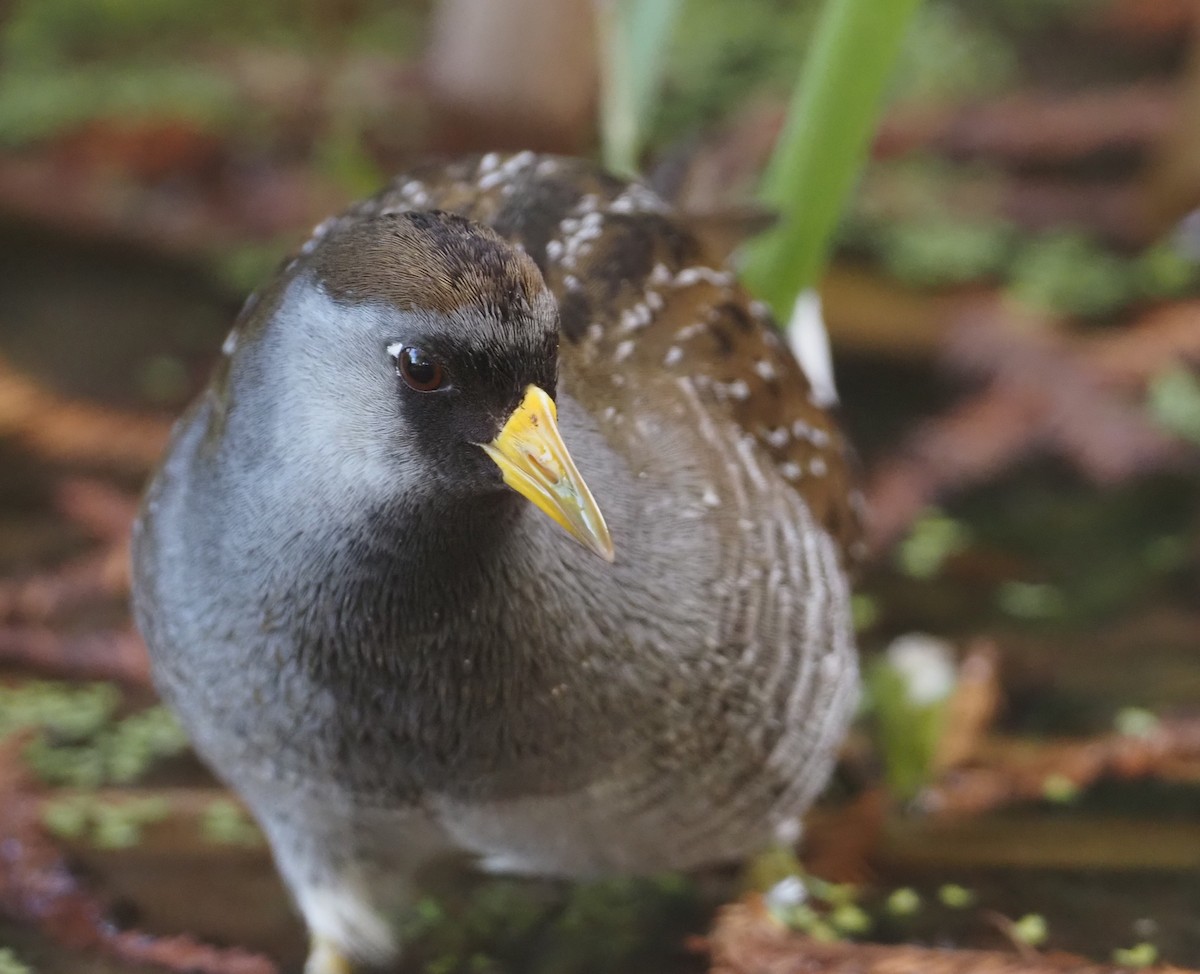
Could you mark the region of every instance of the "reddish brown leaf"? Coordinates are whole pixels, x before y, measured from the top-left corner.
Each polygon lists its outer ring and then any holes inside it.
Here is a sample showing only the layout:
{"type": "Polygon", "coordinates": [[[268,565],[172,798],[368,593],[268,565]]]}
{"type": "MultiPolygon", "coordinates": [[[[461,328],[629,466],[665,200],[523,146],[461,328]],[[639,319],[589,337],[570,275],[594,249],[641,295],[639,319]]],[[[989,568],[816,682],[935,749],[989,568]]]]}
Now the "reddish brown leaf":
{"type": "Polygon", "coordinates": [[[86,530],[98,540],[122,544],[127,540],[138,506],[138,498],[99,480],[84,478],[72,478],[61,483],[55,492],[57,507],[67,518],[86,530]]]}
{"type": "Polygon", "coordinates": [[[958,669],[958,676],[952,696],[948,702],[945,722],[932,763],[933,771],[944,771],[961,765],[975,753],[998,713],[1002,696],[998,668],[998,652],[995,644],[987,640],[977,640],[969,649],[958,669]]]}
{"type": "Polygon", "coordinates": [[[13,626],[0,626],[0,663],[32,669],[42,674],[77,680],[94,679],[114,680],[134,686],[150,686],[148,657],[142,639],[132,630],[100,630],[71,635],[59,633],[46,626],[13,626]]]}
{"type": "Polygon", "coordinates": [[[1045,742],[991,738],[976,748],[971,765],[952,770],[924,791],[921,805],[930,812],[948,815],[976,814],[1015,803],[1043,799],[1048,781],[1059,780],[1081,790],[1103,777],[1130,779],[1151,777],[1192,782],[1200,780],[1200,718],[1164,721],[1145,737],[1110,733],[1086,740],[1045,742]]]}
{"type": "Polygon", "coordinates": [[[986,481],[1036,452],[1050,452],[1071,460],[1080,471],[1098,483],[1110,484],[1153,470],[1196,460],[1196,453],[1161,430],[1146,414],[1138,397],[1151,376],[1183,355],[1193,355],[1198,341],[1194,304],[1154,316],[1117,337],[1097,338],[1069,333],[998,298],[978,302],[964,314],[948,336],[946,355],[951,368],[985,381],[985,388],[961,401],[944,414],[919,426],[895,452],[877,464],[868,482],[871,551],[882,554],[922,510],[954,492],[986,481]]]}

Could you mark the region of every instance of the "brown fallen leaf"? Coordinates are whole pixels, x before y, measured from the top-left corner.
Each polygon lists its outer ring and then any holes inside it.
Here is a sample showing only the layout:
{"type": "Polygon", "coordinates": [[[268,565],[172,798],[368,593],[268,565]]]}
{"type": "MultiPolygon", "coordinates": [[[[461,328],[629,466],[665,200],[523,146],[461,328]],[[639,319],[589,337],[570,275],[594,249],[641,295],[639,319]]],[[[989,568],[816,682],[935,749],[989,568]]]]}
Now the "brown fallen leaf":
{"type": "Polygon", "coordinates": [[[98,540],[123,544],[128,538],[138,507],[138,496],[96,479],[75,477],[63,481],[55,490],[55,506],[70,520],[88,532],[98,540]]]}
{"type": "Polygon", "coordinates": [[[977,750],[992,726],[1000,707],[1002,692],[999,675],[999,655],[996,645],[989,640],[978,640],[968,647],[966,654],[959,666],[954,690],[947,704],[945,721],[931,765],[933,773],[941,773],[961,765],[970,759],[977,750]]]}
{"type": "Polygon", "coordinates": [[[66,518],[103,543],[82,555],[28,577],[0,578],[0,623],[50,623],[75,610],[116,600],[126,601],[130,590],[129,536],[138,501],[127,492],[95,479],[73,478],[62,482],[55,491],[56,506],[66,518]]]}
{"type": "Polygon", "coordinates": [[[886,116],[877,141],[880,149],[886,152],[910,151],[921,146],[954,157],[983,158],[1030,164],[1063,164],[1102,152],[1145,150],[1171,131],[1178,113],[1178,88],[1170,82],[1143,82],[1104,89],[1089,88],[1067,93],[1037,89],[1008,94],[987,102],[958,106],[935,116],[923,110],[911,113],[898,109],[886,116]]]}
{"type": "Polygon", "coordinates": [[[45,623],[76,609],[115,599],[124,599],[129,593],[129,556],[127,543],[108,546],[69,561],[53,569],[24,578],[0,579],[0,623],[45,623]]]}
{"type": "Polygon", "coordinates": [[[945,354],[950,369],[984,383],[983,388],[917,428],[895,451],[877,463],[868,480],[869,544],[876,556],[886,551],[922,510],[956,492],[986,481],[1032,455],[1045,452],[1065,457],[1094,482],[1110,485],[1150,471],[1198,461],[1199,453],[1157,427],[1139,401],[1146,382],[1159,370],[1196,353],[1200,338],[1195,301],[1178,313],[1158,312],[1117,336],[1098,338],[1065,331],[996,295],[973,303],[949,332],[945,354]]]}
{"type": "Polygon", "coordinates": [[[882,839],[892,802],[885,788],[877,786],[863,792],[848,805],[838,808],[816,807],[805,816],[802,856],[806,871],[829,881],[843,883],[865,883],[874,876],[870,863],[882,839]]]}

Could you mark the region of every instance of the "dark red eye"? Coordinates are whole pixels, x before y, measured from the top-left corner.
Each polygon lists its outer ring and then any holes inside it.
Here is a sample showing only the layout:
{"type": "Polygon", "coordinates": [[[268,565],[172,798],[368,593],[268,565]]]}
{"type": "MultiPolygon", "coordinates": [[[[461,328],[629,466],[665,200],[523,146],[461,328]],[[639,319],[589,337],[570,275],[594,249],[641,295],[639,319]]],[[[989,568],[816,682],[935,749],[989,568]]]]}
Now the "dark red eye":
{"type": "Polygon", "coordinates": [[[408,386],[418,392],[432,392],[442,385],[444,378],[442,366],[422,349],[409,346],[401,349],[397,357],[397,365],[399,373],[408,386]]]}

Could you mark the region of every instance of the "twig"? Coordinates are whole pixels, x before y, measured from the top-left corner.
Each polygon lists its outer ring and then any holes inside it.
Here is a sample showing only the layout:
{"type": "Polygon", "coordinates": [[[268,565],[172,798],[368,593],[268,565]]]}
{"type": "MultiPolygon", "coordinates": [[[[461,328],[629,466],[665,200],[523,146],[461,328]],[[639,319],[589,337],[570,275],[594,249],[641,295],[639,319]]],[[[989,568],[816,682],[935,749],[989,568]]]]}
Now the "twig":
{"type": "Polygon", "coordinates": [[[927,811],[948,815],[976,814],[1014,803],[1044,798],[1052,781],[1073,789],[1082,789],[1103,777],[1130,779],[1153,777],[1194,782],[1200,779],[1200,718],[1166,720],[1142,737],[1111,732],[1086,740],[1044,742],[991,738],[976,748],[971,765],[951,771],[923,792],[921,802],[927,811]]]}
{"type": "Polygon", "coordinates": [[[144,644],[133,630],[100,630],[71,635],[59,633],[46,626],[0,626],[0,663],[30,668],[44,674],[79,680],[84,679],[114,680],[133,686],[150,686],[148,659],[144,644]]]}
{"type": "Polygon", "coordinates": [[[953,156],[980,157],[1026,163],[1063,164],[1103,152],[1144,150],[1160,141],[1172,128],[1178,113],[1178,90],[1174,84],[1140,84],[1067,94],[1036,90],[1014,93],[986,103],[961,106],[939,115],[898,109],[887,117],[877,145],[881,152],[898,154],[922,147],[953,156]]]}
{"type": "Polygon", "coordinates": [[[143,471],[152,466],[161,454],[170,431],[170,422],[164,419],[115,409],[64,397],[29,378],[0,358],[0,437],[11,437],[40,456],[54,461],[101,465],[143,471]]]}

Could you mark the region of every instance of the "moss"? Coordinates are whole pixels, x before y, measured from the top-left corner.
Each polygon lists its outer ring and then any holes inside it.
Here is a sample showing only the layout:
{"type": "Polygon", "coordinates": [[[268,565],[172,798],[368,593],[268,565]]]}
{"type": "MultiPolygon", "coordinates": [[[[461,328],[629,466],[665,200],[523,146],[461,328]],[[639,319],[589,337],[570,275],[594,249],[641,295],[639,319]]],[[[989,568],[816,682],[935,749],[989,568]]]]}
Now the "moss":
{"type": "Polygon", "coordinates": [[[986,486],[958,505],[980,551],[1001,551],[1018,563],[1035,564],[1038,577],[1005,592],[1003,607],[996,602],[997,617],[1038,626],[1091,625],[1137,604],[1175,579],[1184,580],[1196,561],[1189,539],[1195,536],[1195,478],[1182,475],[1161,475],[1132,480],[1100,492],[1063,481],[1056,471],[1043,468],[1019,480],[986,486]],[[1053,591],[1026,588],[1028,582],[1049,584],[1053,591]]]}
{"type": "Polygon", "coordinates": [[[430,974],[541,974],[570,970],[582,974],[615,974],[634,969],[657,969],[663,967],[679,939],[698,928],[701,922],[693,886],[677,876],[652,880],[614,880],[567,887],[540,882],[491,879],[479,881],[464,902],[451,904],[423,898],[401,932],[410,946],[414,969],[430,974]]]}
{"type": "Polygon", "coordinates": [[[25,758],[38,776],[48,783],[90,789],[109,783],[128,784],[140,779],[156,761],[182,753],[189,746],[186,737],[168,711],[162,707],[153,707],[106,727],[100,727],[92,737],[78,744],[64,745],[45,732],[33,740],[25,751],[25,758]]]}
{"type": "Polygon", "coordinates": [[[1016,48],[996,30],[957,3],[929,2],[919,10],[900,57],[894,87],[898,99],[929,104],[943,101],[956,103],[993,94],[1012,84],[1019,74],[1019,62],[1016,48]]]}
{"type": "Polygon", "coordinates": [[[896,548],[895,561],[900,570],[909,577],[925,580],[937,576],[948,559],[966,549],[971,540],[970,532],[962,523],[945,515],[937,509],[931,508],[918,517],[907,535],[896,548]]]}
{"type": "Polygon", "coordinates": [[[1095,317],[1112,313],[1138,295],[1137,282],[1130,264],[1101,247],[1086,235],[1072,231],[1061,231],[1032,238],[1020,246],[1009,272],[1009,289],[1018,299],[1032,307],[1058,313],[1095,317]]]}
{"type": "Polygon", "coordinates": [[[1187,254],[1173,241],[1157,243],[1141,253],[1136,259],[1133,269],[1136,286],[1143,297],[1154,299],[1175,298],[1194,293],[1200,286],[1200,264],[1194,255],[1187,254]]]}
{"type": "Polygon", "coordinates": [[[45,826],[51,833],[66,839],[81,839],[88,829],[92,807],[94,803],[90,796],[76,795],[51,801],[44,806],[42,819],[45,826]]]}
{"type": "Polygon", "coordinates": [[[21,730],[41,730],[57,741],[65,743],[86,741],[111,722],[120,703],[120,694],[115,686],[105,683],[77,686],[45,681],[32,681],[14,686],[0,686],[0,738],[21,730]]]}
{"type": "Polygon", "coordinates": [[[210,803],[205,809],[201,819],[201,832],[208,841],[218,844],[254,846],[263,844],[262,836],[257,827],[242,808],[233,801],[222,799],[210,803]]]}
{"type": "Polygon", "coordinates": [[[1052,584],[1013,580],[1002,583],[996,590],[996,601],[999,608],[1008,616],[1028,621],[1049,621],[1063,618],[1067,610],[1067,601],[1061,589],[1052,584]]]}
{"type": "Polygon", "coordinates": [[[868,913],[855,903],[843,903],[834,907],[829,914],[829,922],[832,927],[841,934],[849,936],[857,936],[867,934],[871,929],[874,923],[868,913]]]}
{"type": "Polygon", "coordinates": [[[935,217],[899,222],[883,227],[879,232],[879,247],[884,266],[893,276],[908,284],[925,287],[955,285],[998,275],[1004,271],[1016,236],[1015,229],[1005,221],[989,220],[965,222],[947,217],[935,217]]]}
{"type": "Polygon", "coordinates": [[[165,820],[169,813],[169,808],[164,800],[157,798],[145,798],[117,803],[97,804],[94,809],[94,818],[92,841],[98,848],[115,849],[125,848],[139,844],[144,826],[165,820]]]}
{"type": "Polygon", "coordinates": [[[109,778],[116,783],[130,783],[142,777],[152,764],[161,759],[178,755],[188,749],[188,739],[173,715],[164,706],[154,706],[124,719],[113,728],[111,736],[99,742],[105,747],[109,778]]]}
{"type": "Polygon", "coordinates": [[[817,4],[810,2],[790,3],[779,0],[749,0],[734,5],[720,0],[692,0],[677,26],[670,50],[663,97],[653,124],[653,140],[663,145],[728,115],[763,87],[785,92],[792,86],[798,67],[797,53],[806,50],[817,4]]]}
{"type": "Polygon", "coordinates": [[[116,721],[115,717],[121,701],[119,690],[110,684],[98,683],[78,686],[42,681],[33,681],[14,686],[0,686],[0,737],[20,731],[37,731],[23,755],[34,772],[47,783],[91,789],[109,783],[124,784],[138,780],[157,760],[184,752],[188,740],[171,714],[159,705],[116,721]]]}
{"type": "Polygon", "coordinates": [[[144,826],[163,821],[169,816],[169,807],[164,799],[156,797],[138,798],[113,802],[99,802],[92,796],[84,794],[65,797],[48,803],[43,810],[43,822],[50,831],[64,838],[89,841],[98,848],[115,849],[135,846],[141,839],[144,826]]]}
{"type": "Polygon", "coordinates": [[[0,74],[0,144],[19,145],[43,139],[95,119],[115,119],[123,125],[141,120],[161,117],[188,121],[207,126],[230,120],[236,103],[236,92],[230,79],[195,65],[60,65],[0,74]]]}
{"type": "Polygon", "coordinates": [[[1195,372],[1181,365],[1163,372],[1154,378],[1149,388],[1148,403],[1152,414],[1160,426],[1175,435],[1200,445],[1200,380],[1195,372]]]}

